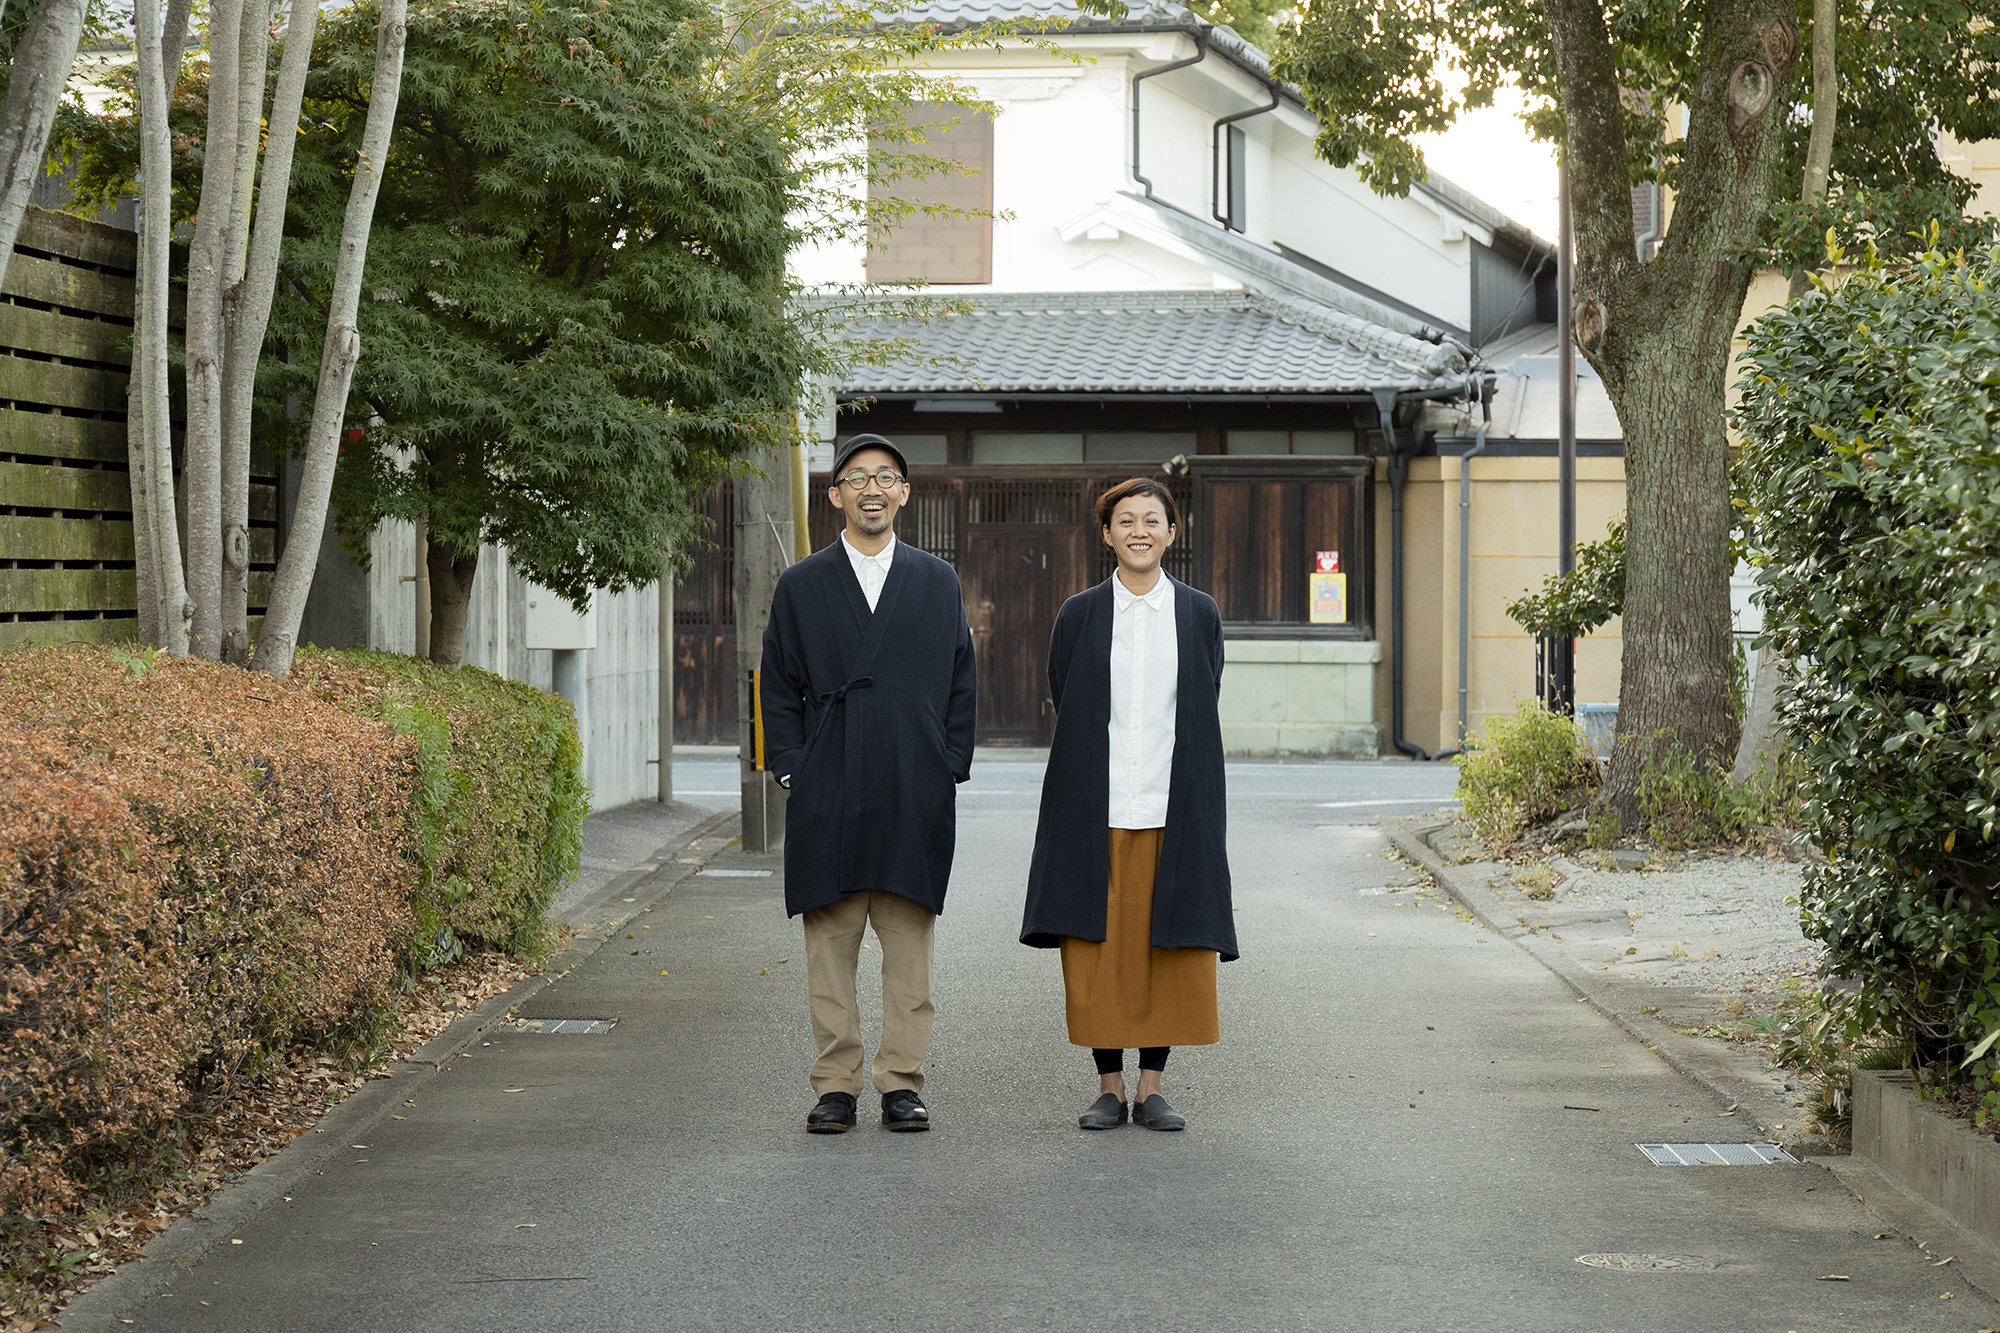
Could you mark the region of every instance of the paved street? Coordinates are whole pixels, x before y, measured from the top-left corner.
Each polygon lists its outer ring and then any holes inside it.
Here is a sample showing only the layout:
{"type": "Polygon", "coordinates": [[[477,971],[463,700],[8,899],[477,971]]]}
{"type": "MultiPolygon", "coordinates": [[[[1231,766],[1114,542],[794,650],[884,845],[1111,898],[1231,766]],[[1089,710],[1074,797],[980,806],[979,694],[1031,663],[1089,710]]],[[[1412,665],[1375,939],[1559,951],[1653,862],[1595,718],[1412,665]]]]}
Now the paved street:
{"type": "MultiPolygon", "coordinates": [[[[961,797],[958,868],[939,934],[939,1015],[927,1089],[937,1131],[895,1136],[876,1129],[870,1095],[858,1131],[839,1138],[803,1134],[809,1046],[799,927],[784,918],[775,874],[693,878],[525,1007],[529,1016],[619,1019],[609,1036],[500,1035],[434,1077],[412,1077],[407,1103],[194,1270],[132,1316],[138,1329],[237,1330],[965,1330],[1970,1330],[2000,1325],[2000,1307],[1881,1224],[1820,1167],[1675,1168],[1651,1166],[1634,1143],[1742,1138],[1720,1106],[1571,995],[1533,959],[1414,892],[1371,820],[1449,798],[1448,766],[1231,764],[1231,835],[1243,960],[1221,969],[1222,1045],[1174,1053],[1166,1093],[1191,1122],[1187,1134],[1080,1133],[1074,1119],[1096,1093],[1088,1054],[1065,1044],[1057,957],[1015,943],[1040,774],[1034,760],[982,762],[961,797]],[[1678,1258],[1679,1270],[1630,1273],[1577,1262],[1602,1253],[1678,1258]]],[[[698,759],[675,773],[686,799],[726,804],[734,768],[698,759]]],[[[713,867],[755,872],[775,861],[732,854],[713,867]]]]}

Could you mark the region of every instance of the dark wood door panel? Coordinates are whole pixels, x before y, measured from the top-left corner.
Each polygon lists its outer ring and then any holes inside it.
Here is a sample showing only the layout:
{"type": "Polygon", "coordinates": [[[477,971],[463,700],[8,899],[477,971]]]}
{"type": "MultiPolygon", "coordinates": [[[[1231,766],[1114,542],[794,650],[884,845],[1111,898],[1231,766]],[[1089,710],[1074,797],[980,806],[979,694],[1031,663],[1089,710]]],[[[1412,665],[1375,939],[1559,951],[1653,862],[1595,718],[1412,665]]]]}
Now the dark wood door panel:
{"type": "Polygon", "coordinates": [[[1046,744],[1053,724],[1046,702],[1046,650],[1054,618],[1054,579],[1064,563],[1051,529],[1010,525],[970,528],[961,570],[969,623],[972,629],[979,670],[978,735],[987,743],[1046,744]]]}

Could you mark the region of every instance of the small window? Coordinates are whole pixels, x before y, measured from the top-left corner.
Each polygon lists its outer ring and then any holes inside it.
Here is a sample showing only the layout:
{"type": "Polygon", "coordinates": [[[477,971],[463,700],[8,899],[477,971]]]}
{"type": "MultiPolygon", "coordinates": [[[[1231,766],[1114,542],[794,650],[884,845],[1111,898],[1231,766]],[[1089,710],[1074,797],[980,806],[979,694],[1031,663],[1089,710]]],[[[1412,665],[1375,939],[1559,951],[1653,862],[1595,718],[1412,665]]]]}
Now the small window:
{"type": "Polygon", "coordinates": [[[1226,433],[1226,453],[1232,457],[1262,457],[1295,456],[1330,457],[1352,456],[1355,452],[1355,439],[1353,431],[1243,431],[1231,430],[1226,433]]]}
{"type": "Polygon", "coordinates": [[[1083,461],[1084,443],[1082,434],[987,432],[973,432],[971,436],[972,462],[979,464],[1078,463],[1083,461]]]}
{"type": "Polygon", "coordinates": [[[869,181],[870,198],[903,198],[920,206],[904,222],[871,239],[866,262],[867,278],[872,282],[926,282],[936,284],[990,284],[992,225],[991,216],[933,216],[921,210],[928,204],[972,213],[992,209],[993,128],[990,114],[947,104],[917,104],[908,109],[907,124],[923,130],[927,141],[898,147],[902,150],[948,159],[958,164],[958,169],[921,177],[869,181]]]}

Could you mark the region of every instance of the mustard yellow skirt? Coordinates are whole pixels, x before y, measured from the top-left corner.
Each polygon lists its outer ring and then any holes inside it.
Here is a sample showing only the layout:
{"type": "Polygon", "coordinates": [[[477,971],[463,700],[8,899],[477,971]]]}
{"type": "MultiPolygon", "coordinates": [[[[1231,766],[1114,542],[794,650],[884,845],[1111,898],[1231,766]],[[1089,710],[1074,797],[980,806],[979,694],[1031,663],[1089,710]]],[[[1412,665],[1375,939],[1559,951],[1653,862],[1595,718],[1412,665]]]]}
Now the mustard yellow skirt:
{"type": "Polygon", "coordinates": [[[1105,941],[1095,942],[1063,937],[1060,948],[1065,987],[1068,1033],[1071,1043],[1100,1050],[1214,1044],[1220,1040],[1216,977],[1217,953],[1197,948],[1160,949],[1151,946],[1153,892],[1164,829],[1131,830],[1109,829],[1110,860],[1105,941]]]}

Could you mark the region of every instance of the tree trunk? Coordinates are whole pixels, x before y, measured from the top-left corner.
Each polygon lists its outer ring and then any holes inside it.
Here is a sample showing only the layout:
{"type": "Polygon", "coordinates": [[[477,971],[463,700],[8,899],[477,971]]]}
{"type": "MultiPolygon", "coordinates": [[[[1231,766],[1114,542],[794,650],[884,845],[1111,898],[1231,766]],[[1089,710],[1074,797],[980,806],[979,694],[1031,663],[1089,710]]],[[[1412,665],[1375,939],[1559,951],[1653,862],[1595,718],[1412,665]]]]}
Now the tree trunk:
{"type": "Polygon", "coordinates": [[[141,628],[173,657],[187,655],[189,604],[183,579],[171,455],[170,384],[168,365],[171,166],[167,73],[160,14],[153,0],[138,0],[135,11],[141,162],[141,179],[138,222],[138,301],[132,374],[139,443],[133,473],[136,556],[142,595],[141,628]]]}
{"type": "MultiPolygon", "coordinates": [[[[269,311],[258,323],[253,339],[242,328],[248,313],[244,281],[268,59],[269,27],[266,0],[246,0],[242,8],[238,61],[236,184],[224,261],[225,279],[221,346],[223,353],[220,417],[221,522],[223,559],[220,608],[223,659],[247,667],[250,653],[247,619],[249,558],[249,497],[250,441],[248,411],[239,419],[232,409],[231,388],[242,362],[253,376],[269,311]]],[[[284,195],[263,195],[266,211],[284,212],[284,195]]]]}
{"type": "Polygon", "coordinates": [[[39,177],[58,106],[69,79],[88,8],[88,0],[45,0],[27,24],[15,51],[4,101],[0,101],[0,163],[4,163],[4,182],[0,182],[0,275],[9,263],[34,185],[39,177]]]}
{"type": "Polygon", "coordinates": [[[208,112],[204,143],[205,168],[195,227],[188,253],[185,347],[186,416],[184,445],[187,522],[187,584],[195,608],[191,648],[196,655],[217,660],[222,654],[222,595],[224,554],[221,427],[222,317],[225,253],[236,189],[237,77],[243,0],[214,0],[210,8],[208,112]]]}
{"type": "Polygon", "coordinates": [[[430,542],[426,554],[430,591],[431,619],[429,638],[429,658],[435,664],[454,669],[463,664],[465,634],[474,579],[478,562],[477,549],[470,556],[459,556],[444,542],[430,542]]]}
{"type": "Polygon", "coordinates": [[[1632,222],[1624,105],[1603,10],[1597,0],[1548,0],[1546,7],[1559,83],[1578,239],[1577,292],[1570,335],[1601,375],[1624,430],[1628,518],[1628,559],[1618,740],[1601,799],[1625,821],[1637,815],[1639,785],[1649,759],[1678,751],[1701,763],[1724,760],[1735,743],[1729,697],[1733,669],[1728,602],[1730,514],[1723,416],[1733,333],[1751,273],[1728,255],[1729,242],[1760,225],[1777,191],[1776,171],[1799,39],[1789,5],[1778,0],[1717,0],[1705,9],[1696,98],[1692,99],[1673,229],[1651,264],[1638,263],[1632,222]]]}
{"type": "MultiPolygon", "coordinates": [[[[1835,0],[1815,0],[1813,38],[1813,95],[1811,128],[1801,198],[1810,205],[1823,198],[1828,187],[1838,104],[1836,66],[1837,13],[1835,0]]],[[[1745,711],[1745,721],[1732,768],[1732,780],[1740,785],[1760,771],[1773,771],[1786,742],[1777,721],[1777,710],[1790,669],[1790,662],[1767,648],[1759,650],[1759,669],[1745,711]]],[[[1802,270],[1792,277],[1787,299],[1795,299],[1811,288],[1810,270],[1802,270]]]]}
{"type": "Polygon", "coordinates": [[[339,257],[329,305],[328,329],[291,533],[274,579],[271,599],[253,659],[253,668],[281,678],[288,674],[296,649],[296,639],[323,535],[347,401],[361,345],[356,321],[370,229],[399,97],[406,32],[407,0],[384,0],[368,112],[343,225],[339,257]]]}

